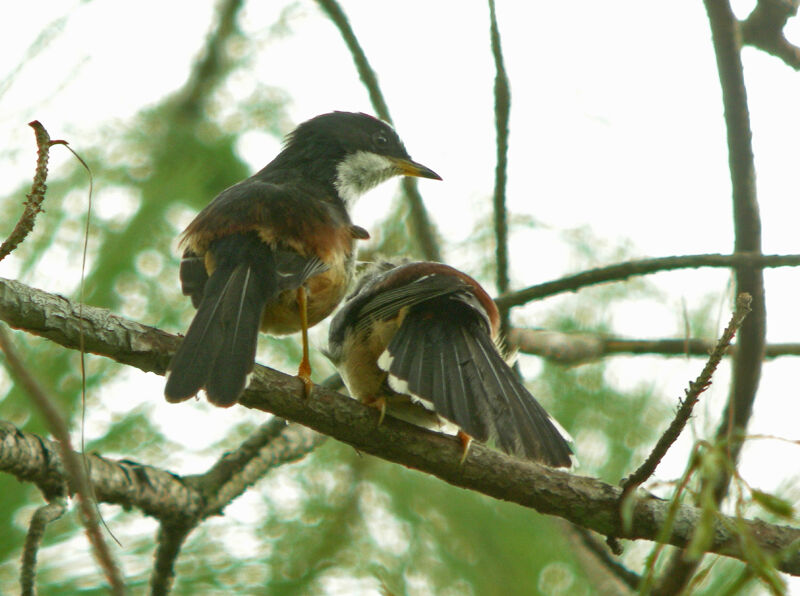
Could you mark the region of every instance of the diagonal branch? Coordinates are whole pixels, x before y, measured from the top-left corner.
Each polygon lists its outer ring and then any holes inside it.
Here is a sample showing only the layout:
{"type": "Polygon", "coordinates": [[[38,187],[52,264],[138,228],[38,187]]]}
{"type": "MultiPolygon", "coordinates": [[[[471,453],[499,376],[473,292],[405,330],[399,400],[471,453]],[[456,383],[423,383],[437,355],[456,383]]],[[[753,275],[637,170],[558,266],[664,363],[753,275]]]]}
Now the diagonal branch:
{"type": "MultiPolygon", "coordinates": [[[[637,493],[629,528],[622,528],[617,505],[622,490],[596,479],[574,475],[516,459],[476,444],[461,465],[462,447],[458,439],[435,433],[389,417],[379,426],[379,412],[317,384],[310,399],[302,399],[302,385],[298,379],[258,365],[252,381],[241,400],[243,406],[264,410],[350,444],[358,450],[435,475],[446,482],[563,518],[607,536],[652,540],[658,538],[670,504],[637,493]]],[[[190,480],[153,467],[89,456],[98,500],[135,507],[161,520],[180,519],[202,516],[210,504],[190,480]]],[[[84,307],[87,346],[94,352],[162,374],[169,357],[177,345],[178,338],[96,308],[84,307]]],[[[43,473],[63,476],[63,466],[51,443],[0,424],[0,469],[11,471],[21,479],[40,477],[43,473]],[[15,455],[45,449],[48,455],[25,456],[25,463],[15,455]]],[[[77,308],[64,299],[28,288],[27,295],[32,299],[17,302],[7,299],[10,285],[22,292],[22,283],[3,281],[0,285],[0,318],[13,319],[18,327],[27,321],[9,305],[16,304],[27,312],[29,331],[52,337],[71,349],[77,348],[77,338],[45,326],[56,319],[43,312],[51,303],[60,307],[62,315],[77,308]]],[[[766,553],[781,553],[800,538],[800,529],[751,520],[741,521],[766,553]]],[[[733,530],[738,527],[733,518],[722,516],[716,523],[709,551],[745,560],[749,554],[733,530]]],[[[702,512],[693,506],[680,506],[671,532],[662,539],[672,545],[687,546],[702,512]]],[[[792,552],[779,560],[778,569],[800,575],[800,552],[792,552]]],[[[75,321],[61,323],[65,330],[76,326],[75,321]]]]}
{"type": "MultiPolygon", "coordinates": [[[[352,56],[361,80],[368,92],[374,110],[379,117],[388,122],[392,122],[388,107],[380,88],[377,78],[343,10],[336,0],[317,0],[317,3],[338,29],[352,56]]],[[[409,209],[409,234],[419,246],[425,260],[442,261],[436,229],[430,220],[416,181],[413,177],[404,177],[401,182],[409,209]]]]}
{"type": "Polygon", "coordinates": [[[213,28],[209,33],[201,54],[195,62],[188,78],[173,100],[173,104],[177,115],[191,121],[198,121],[203,118],[205,105],[210,100],[212,93],[229,71],[229,61],[226,50],[230,41],[238,33],[237,24],[237,17],[244,4],[244,0],[221,0],[217,8],[213,28]]]}
{"type": "Polygon", "coordinates": [[[759,0],[751,13],[740,25],[742,44],[756,47],[770,54],[779,58],[795,70],[800,70],[800,49],[787,40],[784,34],[784,29],[789,19],[796,16],[800,0],[759,0]]]}
{"type": "Polygon", "coordinates": [[[700,374],[694,382],[690,382],[689,386],[674,418],[667,429],[662,435],[647,458],[637,470],[622,482],[623,498],[633,490],[647,480],[654,473],[656,468],[685,427],[700,396],[711,383],[711,377],[722,359],[736,332],[740,328],[750,309],[751,300],[749,295],[743,294],[738,297],[736,307],[729,323],[700,374]]]}
{"type": "Polygon", "coordinates": [[[35,596],[35,574],[37,554],[45,531],[48,524],[60,518],[66,510],[66,504],[64,498],[58,497],[36,509],[30,521],[23,551],[20,575],[21,592],[22,596],[35,596]]]}
{"type": "Polygon", "coordinates": [[[49,430],[58,439],[59,451],[63,458],[67,474],[65,478],[72,491],[76,493],[81,519],[94,554],[105,574],[114,595],[124,595],[125,585],[120,571],[103,537],[98,521],[98,514],[93,505],[91,488],[79,458],[72,449],[69,430],[60,413],[44,390],[26,368],[16,352],[5,329],[0,328],[0,347],[5,356],[7,366],[14,380],[22,386],[42,415],[49,430]]]}
{"type": "MultiPolygon", "coordinates": [[[[507,214],[505,201],[506,193],[510,104],[511,100],[510,87],[504,63],[499,30],[497,22],[494,0],[489,0],[491,46],[496,72],[494,86],[496,142],[496,156],[495,181],[493,197],[496,265],[496,281],[498,293],[503,294],[509,291],[509,263],[507,214]]],[[[501,309],[501,315],[504,320],[503,330],[507,332],[508,322],[508,309],[501,309]]]]}
{"type": "MultiPolygon", "coordinates": [[[[735,252],[761,253],[761,226],[755,179],[756,175],[752,147],[752,137],[736,19],[727,0],[705,0],[721,84],[729,155],[729,165],[732,188],[735,252]]],[[[735,269],[737,294],[746,293],[752,295],[752,312],[743,325],[739,334],[739,348],[733,360],[732,387],[722,424],[716,433],[721,437],[730,437],[734,430],[744,432],[748,422],[758,387],[765,345],[766,325],[766,310],[762,269],[751,264],[740,264],[735,269]]],[[[733,460],[737,459],[739,449],[734,447],[733,460]]]]}
{"type": "Polygon", "coordinates": [[[157,536],[157,546],[155,554],[155,560],[150,580],[151,596],[165,596],[171,592],[175,576],[174,565],[179,555],[185,541],[189,534],[194,528],[196,524],[170,520],[161,522],[157,536]]]}

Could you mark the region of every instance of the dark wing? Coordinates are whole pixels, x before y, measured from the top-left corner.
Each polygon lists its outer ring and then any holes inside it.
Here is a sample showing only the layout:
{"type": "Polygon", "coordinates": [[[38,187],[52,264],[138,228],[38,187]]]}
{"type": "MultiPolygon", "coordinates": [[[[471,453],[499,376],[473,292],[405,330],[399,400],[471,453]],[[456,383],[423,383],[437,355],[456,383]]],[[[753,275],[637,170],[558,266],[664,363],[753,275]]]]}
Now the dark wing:
{"type": "Polygon", "coordinates": [[[571,449],[546,412],[527,390],[499,353],[491,337],[483,308],[471,292],[461,291],[426,301],[411,308],[379,361],[379,366],[389,373],[389,382],[394,390],[411,395],[427,403],[441,416],[458,425],[463,431],[481,441],[493,441],[505,452],[558,467],[571,465],[571,449]]]}
{"type": "Polygon", "coordinates": [[[394,284],[398,269],[390,263],[371,264],[372,270],[366,272],[359,278],[356,288],[345,304],[332,319],[329,328],[328,348],[324,353],[338,366],[344,356],[343,351],[347,334],[360,334],[370,328],[375,321],[386,320],[399,316],[401,310],[439,296],[446,295],[463,288],[464,284],[455,277],[436,275],[423,275],[408,283],[394,284]]]}
{"type": "MultiPolygon", "coordinates": [[[[215,269],[202,285],[202,293],[197,301],[198,311],[170,365],[165,391],[168,401],[177,403],[194,395],[204,387],[211,402],[220,406],[232,406],[246,386],[247,376],[253,368],[261,317],[265,306],[282,291],[300,287],[308,278],[328,268],[317,257],[305,257],[291,251],[273,249],[262,241],[256,232],[247,232],[228,235],[212,242],[208,250],[215,269]]],[[[194,303],[199,293],[196,280],[202,278],[195,260],[185,264],[186,271],[194,276],[190,283],[191,295],[194,303]]]]}

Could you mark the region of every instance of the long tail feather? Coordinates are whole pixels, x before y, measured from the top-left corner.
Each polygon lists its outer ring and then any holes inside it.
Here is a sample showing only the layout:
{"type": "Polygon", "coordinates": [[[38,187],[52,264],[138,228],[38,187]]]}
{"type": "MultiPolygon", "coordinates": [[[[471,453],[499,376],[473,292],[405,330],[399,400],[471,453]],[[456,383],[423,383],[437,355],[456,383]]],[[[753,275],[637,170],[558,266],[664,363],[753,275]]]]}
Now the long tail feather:
{"type": "Polygon", "coordinates": [[[216,268],[206,284],[196,315],[170,365],[164,394],[169,402],[179,402],[195,395],[204,387],[210,402],[223,407],[233,405],[246,385],[247,377],[253,368],[261,316],[265,305],[278,292],[273,255],[267,245],[250,243],[236,246],[231,239],[231,246],[223,245],[219,247],[216,268]]]}

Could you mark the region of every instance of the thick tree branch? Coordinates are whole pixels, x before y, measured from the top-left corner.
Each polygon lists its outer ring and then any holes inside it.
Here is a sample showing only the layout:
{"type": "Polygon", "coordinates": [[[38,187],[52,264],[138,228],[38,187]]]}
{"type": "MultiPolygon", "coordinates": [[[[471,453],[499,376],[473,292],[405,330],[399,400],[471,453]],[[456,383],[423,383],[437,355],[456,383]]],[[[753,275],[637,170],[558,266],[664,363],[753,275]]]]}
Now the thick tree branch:
{"type": "MultiPolygon", "coordinates": [[[[554,515],[608,536],[655,540],[667,515],[667,502],[637,495],[629,531],[620,524],[617,505],[622,490],[595,479],[577,476],[513,458],[475,444],[463,465],[459,465],[462,447],[458,440],[388,418],[378,427],[378,411],[317,385],[309,399],[303,399],[300,380],[258,365],[251,384],[242,399],[242,405],[271,412],[352,445],[360,451],[430,473],[450,483],[554,515]]],[[[92,479],[99,500],[137,508],[164,521],[204,515],[210,504],[189,480],[158,469],[129,462],[115,462],[91,456],[92,479]]],[[[152,371],[163,372],[167,360],[177,344],[178,338],[94,308],[85,307],[87,342],[93,352],[152,371]],[[135,347],[135,351],[126,356],[128,347],[135,347]]],[[[59,457],[48,440],[35,440],[11,427],[0,425],[0,468],[21,477],[64,476],[59,457]],[[29,455],[31,443],[49,453],[29,455]],[[15,447],[20,441],[29,448],[15,447]],[[23,464],[17,458],[31,459],[23,464]]],[[[41,311],[43,304],[55,303],[63,313],[77,310],[67,300],[28,289],[28,295],[36,295],[39,313],[36,317],[27,303],[11,300],[40,326],[30,331],[53,338],[70,348],[77,348],[77,337],[42,325],[55,318],[41,311]]],[[[765,552],[778,552],[800,538],[800,529],[747,520],[743,524],[765,552]]],[[[709,551],[743,559],[747,556],[734,531],[731,518],[719,518],[709,551]]],[[[701,510],[683,505],[666,542],[679,546],[688,544],[701,510]]],[[[22,322],[21,314],[12,312],[6,297],[12,284],[19,292],[21,284],[6,281],[0,284],[0,317],[22,322]]],[[[777,565],[784,572],[800,574],[800,553],[796,552],[777,565]]],[[[62,326],[70,330],[76,323],[62,321],[62,326]]]]}
{"type": "Polygon", "coordinates": [[[184,523],[172,521],[161,521],[157,537],[157,548],[155,554],[155,560],[150,580],[151,596],[165,596],[169,594],[174,583],[175,571],[174,566],[186,539],[195,526],[195,523],[184,523]]]}
{"type": "Polygon", "coordinates": [[[734,255],[713,254],[674,256],[630,261],[585,271],[556,280],[540,284],[500,296],[494,300],[499,307],[506,308],[522,305],[535,300],[567,292],[574,292],[585,287],[609,282],[626,280],[630,277],[671,270],[706,267],[725,268],[748,266],[756,268],[794,266],[800,266],[800,255],[763,255],[756,251],[741,251],[737,249],[734,255]]]}
{"type": "MultiPolygon", "coordinates": [[[[626,533],[620,524],[616,506],[622,490],[592,478],[577,476],[513,458],[479,445],[474,445],[464,465],[460,467],[461,446],[457,439],[428,431],[389,417],[378,427],[378,413],[351,399],[321,388],[316,388],[311,399],[305,400],[300,397],[301,388],[297,378],[259,367],[253,387],[246,392],[245,405],[293,415],[322,432],[331,431],[331,435],[369,453],[431,473],[453,484],[567,519],[602,534],[635,539],[656,540],[667,514],[668,502],[640,495],[634,507],[631,528],[626,533]]],[[[191,486],[191,479],[149,466],[91,456],[92,479],[99,501],[136,508],[159,519],[173,529],[182,527],[182,520],[203,515],[208,509],[203,495],[191,486]]],[[[9,471],[37,468],[36,475],[49,475],[64,478],[63,465],[55,444],[18,430],[8,423],[0,422],[0,470],[9,471]],[[25,449],[17,446],[19,442],[37,445],[41,452],[33,463],[25,449]]],[[[743,526],[751,534],[756,545],[768,553],[783,551],[800,538],[800,529],[770,524],[756,520],[742,520],[743,526]]],[[[741,559],[746,559],[741,542],[732,528],[736,527],[733,518],[722,516],[717,522],[709,551],[741,559]]],[[[681,506],[667,542],[681,547],[688,544],[701,513],[696,507],[681,506]]],[[[777,566],[784,572],[800,575],[800,553],[794,552],[777,566]]]]}

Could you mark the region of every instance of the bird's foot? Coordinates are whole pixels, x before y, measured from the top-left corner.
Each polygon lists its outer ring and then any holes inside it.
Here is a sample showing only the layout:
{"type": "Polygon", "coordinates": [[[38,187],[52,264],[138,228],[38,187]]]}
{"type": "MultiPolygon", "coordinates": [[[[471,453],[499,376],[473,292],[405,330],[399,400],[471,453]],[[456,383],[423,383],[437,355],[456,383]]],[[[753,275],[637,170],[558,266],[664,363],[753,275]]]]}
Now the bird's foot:
{"type": "Polygon", "coordinates": [[[459,465],[463,465],[467,457],[473,438],[469,435],[460,430],[456,434],[462,445],[462,455],[459,462],[459,465]]]}
{"type": "Polygon", "coordinates": [[[297,377],[303,382],[303,397],[308,398],[311,394],[314,385],[311,379],[311,368],[310,363],[306,360],[302,360],[298,370],[297,377]]]}
{"type": "Polygon", "coordinates": [[[364,400],[365,405],[378,409],[380,413],[377,426],[378,425],[379,427],[382,423],[385,417],[387,405],[386,397],[369,397],[364,400]]]}

